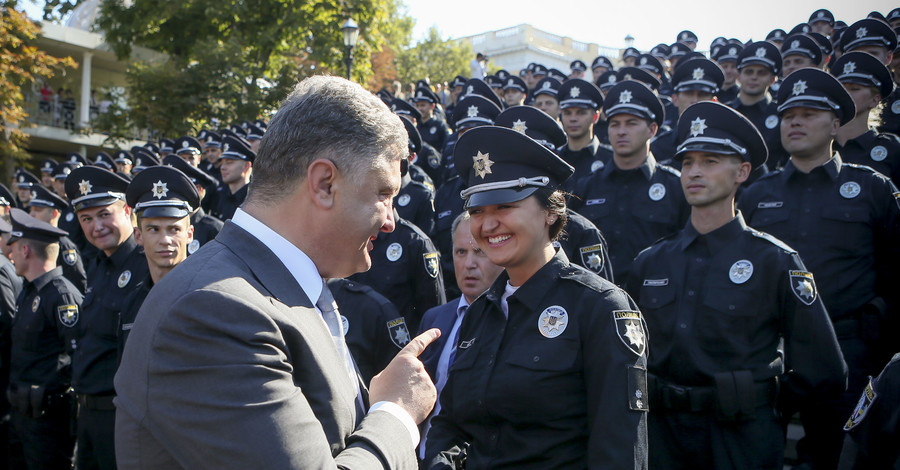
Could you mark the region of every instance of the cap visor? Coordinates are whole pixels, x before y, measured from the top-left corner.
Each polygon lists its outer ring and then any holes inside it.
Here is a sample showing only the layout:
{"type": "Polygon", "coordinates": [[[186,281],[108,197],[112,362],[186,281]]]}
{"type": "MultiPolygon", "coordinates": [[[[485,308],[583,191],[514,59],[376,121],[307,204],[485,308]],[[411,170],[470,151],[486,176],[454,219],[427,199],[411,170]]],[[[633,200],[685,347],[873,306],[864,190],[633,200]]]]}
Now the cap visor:
{"type": "Polygon", "coordinates": [[[151,218],[156,217],[161,217],[181,219],[190,215],[190,212],[183,208],[171,206],[160,206],[158,207],[150,207],[143,209],[140,213],[141,217],[151,218]]]}
{"type": "Polygon", "coordinates": [[[119,198],[113,197],[107,197],[101,198],[89,199],[82,201],[75,205],[74,209],[77,212],[84,209],[102,206],[107,206],[112,204],[117,201],[125,201],[119,198]]]}
{"type": "Polygon", "coordinates": [[[520,201],[530,196],[537,191],[537,187],[532,186],[528,187],[490,190],[471,194],[465,203],[465,209],[515,202],[520,201]]]}

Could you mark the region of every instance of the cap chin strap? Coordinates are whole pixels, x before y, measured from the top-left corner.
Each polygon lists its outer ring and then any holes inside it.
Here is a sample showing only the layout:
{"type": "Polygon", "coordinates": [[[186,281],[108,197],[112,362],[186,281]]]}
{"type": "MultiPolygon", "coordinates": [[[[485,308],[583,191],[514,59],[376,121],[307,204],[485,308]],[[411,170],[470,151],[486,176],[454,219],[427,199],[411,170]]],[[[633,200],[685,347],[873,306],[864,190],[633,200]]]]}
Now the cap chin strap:
{"type": "Polygon", "coordinates": [[[550,179],[545,176],[540,177],[520,178],[513,180],[487,183],[476,185],[461,191],[460,195],[464,199],[473,194],[492,190],[518,188],[529,186],[533,186],[544,187],[549,185],[550,179]]]}
{"type": "Polygon", "coordinates": [[[788,108],[788,105],[798,101],[810,102],[823,104],[827,106],[832,110],[837,111],[841,109],[840,105],[828,98],[823,96],[803,95],[793,96],[777,107],[779,113],[788,108]]]}
{"type": "Polygon", "coordinates": [[[150,207],[171,207],[182,208],[186,209],[190,212],[193,212],[192,207],[188,203],[183,201],[169,200],[158,200],[154,201],[149,201],[137,203],[134,209],[137,210],[144,209],[150,207]]]}
{"type": "Polygon", "coordinates": [[[692,144],[701,143],[719,145],[730,148],[740,155],[747,155],[747,149],[738,145],[729,139],[725,139],[705,137],[694,137],[684,141],[677,149],[677,152],[680,152],[688,146],[692,144]]]}

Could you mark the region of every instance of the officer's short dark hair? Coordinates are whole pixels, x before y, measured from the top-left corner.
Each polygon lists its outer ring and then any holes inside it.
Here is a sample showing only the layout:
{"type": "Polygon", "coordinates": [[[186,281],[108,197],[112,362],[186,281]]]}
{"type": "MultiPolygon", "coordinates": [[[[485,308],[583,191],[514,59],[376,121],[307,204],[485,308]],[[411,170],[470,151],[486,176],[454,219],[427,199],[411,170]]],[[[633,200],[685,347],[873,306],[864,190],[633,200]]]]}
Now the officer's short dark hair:
{"type": "Polygon", "coordinates": [[[553,214],[557,215],[557,221],[549,227],[550,241],[556,241],[565,233],[564,228],[568,220],[566,201],[566,193],[560,190],[546,187],[540,187],[534,194],[539,204],[553,214]]]}
{"type": "Polygon", "coordinates": [[[22,243],[29,246],[34,255],[40,259],[45,261],[50,260],[56,260],[59,254],[59,243],[54,242],[52,243],[29,239],[19,239],[17,243],[22,243]]]}
{"type": "Polygon", "coordinates": [[[328,158],[345,174],[362,176],[379,159],[393,160],[408,154],[408,138],[405,128],[397,116],[375,95],[366,91],[359,85],[338,77],[314,76],[301,81],[284,101],[276,115],[271,121],[261,142],[253,166],[253,176],[249,188],[248,199],[257,202],[273,201],[285,196],[295,189],[297,181],[305,177],[309,163],[319,158],[328,158]]]}
{"type": "Polygon", "coordinates": [[[451,240],[455,242],[456,235],[456,231],[461,223],[465,220],[468,220],[470,217],[467,211],[462,211],[453,221],[451,227],[451,240]]]}

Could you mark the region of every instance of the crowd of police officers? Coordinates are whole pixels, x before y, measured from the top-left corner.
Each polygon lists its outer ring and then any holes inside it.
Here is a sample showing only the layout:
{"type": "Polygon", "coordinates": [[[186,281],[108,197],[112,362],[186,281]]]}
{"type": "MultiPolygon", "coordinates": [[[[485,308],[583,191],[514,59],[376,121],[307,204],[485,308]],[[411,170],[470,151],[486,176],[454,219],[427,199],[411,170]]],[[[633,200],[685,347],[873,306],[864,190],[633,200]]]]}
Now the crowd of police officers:
{"type": "MultiPolygon", "coordinates": [[[[575,169],[567,184],[569,219],[558,245],[571,261],[627,289],[647,318],[649,414],[668,417],[665,433],[651,430],[649,446],[667,450],[671,465],[650,459],[658,467],[750,468],[731,447],[770,438],[762,428],[741,427],[741,433],[703,444],[725,458],[712,465],[689,461],[670,440],[701,440],[703,425],[754,421],[761,405],[783,425],[797,412],[805,428],[796,468],[895,468],[899,465],[897,363],[898,304],[895,273],[900,263],[900,138],[900,61],[900,8],[847,24],[821,9],[788,33],[778,28],[756,43],[717,37],[706,55],[694,51],[699,39],[689,30],[645,53],[626,48],[619,69],[609,57],[597,57],[590,66],[576,59],[568,73],[533,63],[515,75],[502,69],[480,80],[457,76],[441,96],[423,79],[410,96],[394,96],[384,88],[376,94],[401,118],[409,134],[409,160],[403,164],[401,189],[394,199],[396,229],[375,239],[372,270],[328,283],[340,306],[348,344],[367,383],[416,334],[425,311],[459,297],[451,254],[453,222],[462,211],[466,179],[456,174],[454,148],[458,137],[473,127],[496,125],[513,129],[552,149],[575,169]],[[689,148],[743,155],[753,166],[737,195],[738,221],[706,236],[692,232],[680,169],[689,148]],[[827,393],[780,364],[753,364],[754,341],[769,341],[766,322],[793,322],[795,317],[818,324],[782,325],[782,356],[788,361],[837,363],[839,390],[827,393]],[[784,276],[783,292],[796,306],[777,305],[773,311],[812,309],[820,313],[771,315],[756,307],[772,277],[784,276]],[[724,103],[752,124],[765,145],[761,147],[723,107],[689,109],[698,102],[724,103]],[[823,165],[810,158],[802,142],[834,151],[823,165]],[[826,111],[832,119],[816,123],[808,110],[826,111]],[[760,230],[748,240],[733,238],[749,228],[760,230]],[[715,357],[722,351],[742,352],[726,359],[715,357]],[[730,132],[712,121],[734,122],[730,132]],[[780,275],[766,267],[774,263],[785,268],[780,275]],[[745,342],[748,327],[760,334],[745,342]]],[[[246,197],[256,150],[267,129],[263,119],[85,158],[77,153],[41,162],[40,176],[18,169],[10,190],[0,184],[0,229],[4,256],[0,258],[0,382],[4,388],[2,446],[9,468],[115,468],[113,380],[123,342],[142,301],[159,276],[140,220],[189,218],[191,236],[173,245],[175,265],[214,237],[246,197]]],[[[771,443],[783,454],[784,441],[771,443]]]]}

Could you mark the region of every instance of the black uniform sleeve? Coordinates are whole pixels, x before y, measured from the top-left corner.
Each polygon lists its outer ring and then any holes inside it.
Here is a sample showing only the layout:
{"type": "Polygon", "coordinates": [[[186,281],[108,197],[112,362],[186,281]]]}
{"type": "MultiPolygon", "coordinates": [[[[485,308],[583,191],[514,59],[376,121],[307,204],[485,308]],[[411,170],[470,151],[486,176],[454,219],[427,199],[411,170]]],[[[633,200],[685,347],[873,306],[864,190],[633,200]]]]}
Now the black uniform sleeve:
{"type": "Polygon", "coordinates": [[[406,318],[406,324],[410,331],[417,331],[422,316],[428,309],[446,303],[446,298],[443,286],[444,282],[440,262],[440,253],[435,247],[430,239],[425,236],[417,246],[413,247],[416,251],[413,258],[415,269],[413,279],[415,284],[412,288],[414,293],[413,301],[417,318],[406,318]]]}
{"type": "Polygon", "coordinates": [[[900,449],[896,444],[900,438],[900,354],[897,354],[876,379],[870,380],[868,385],[861,395],[858,404],[844,427],[847,432],[839,467],[841,470],[884,469],[900,469],[900,449]]]}

